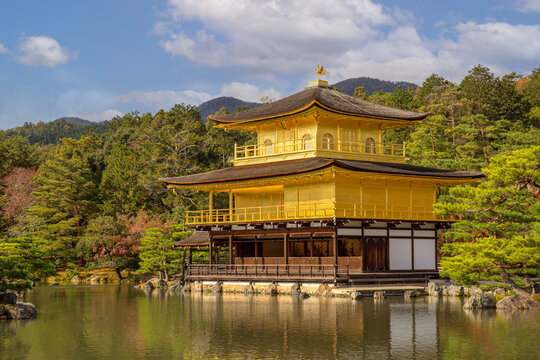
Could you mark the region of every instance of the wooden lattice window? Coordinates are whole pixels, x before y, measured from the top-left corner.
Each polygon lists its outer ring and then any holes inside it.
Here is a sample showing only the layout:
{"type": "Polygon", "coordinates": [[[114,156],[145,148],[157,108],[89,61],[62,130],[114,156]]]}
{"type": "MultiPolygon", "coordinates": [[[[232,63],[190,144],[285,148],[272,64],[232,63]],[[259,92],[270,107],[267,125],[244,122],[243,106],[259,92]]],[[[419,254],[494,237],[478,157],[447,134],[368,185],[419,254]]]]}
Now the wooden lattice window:
{"type": "Polygon", "coordinates": [[[312,141],[311,135],[307,134],[304,134],[302,138],[302,150],[311,150],[312,148],[312,141]]]}
{"type": "Polygon", "coordinates": [[[370,137],[371,138],[367,138],[365,144],[365,152],[368,153],[372,153],[374,154],[376,149],[375,148],[375,141],[374,139],[370,137]]]}
{"type": "Polygon", "coordinates": [[[331,134],[327,133],[323,135],[322,142],[322,149],[325,150],[334,150],[334,144],[333,137],[331,134]]]}
{"type": "Polygon", "coordinates": [[[272,155],[274,153],[274,149],[272,141],[269,139],[264,142],[265,155],[272,155]]]}

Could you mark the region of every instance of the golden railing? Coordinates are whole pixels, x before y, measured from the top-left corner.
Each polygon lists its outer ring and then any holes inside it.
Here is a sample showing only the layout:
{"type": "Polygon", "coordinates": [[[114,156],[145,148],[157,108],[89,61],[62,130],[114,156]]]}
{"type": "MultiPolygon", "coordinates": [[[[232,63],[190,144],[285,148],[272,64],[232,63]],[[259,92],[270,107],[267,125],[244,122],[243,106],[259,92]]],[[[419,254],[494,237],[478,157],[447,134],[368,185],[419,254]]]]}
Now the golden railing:
{"type": "Polygon", "coordinates": [[[306,152],[318,150],[344,152],[362,154],[370,154],[377,155],[405,157],[405,144],[398,144],[370,143],[355,141],[320,141],[296,139],[287,141],[274,143],[267,145],[263,144],[257,145],[237,146],[235,143],[235,160],[263,156],[267,156],[300,152],[306,152]]]}
{"type": "Polygon", "coordinates": [[[223,209],[188,211],[186,218],[186,225],[214,224],[259,222],[289,220],[339,218],[375,219],[425,221],[455,221],[460,219],[453,217],[445,217],[433,214],[433,206],[388,205],[366,204],[318,203],[311,204],[285,205],[223,209]]]}

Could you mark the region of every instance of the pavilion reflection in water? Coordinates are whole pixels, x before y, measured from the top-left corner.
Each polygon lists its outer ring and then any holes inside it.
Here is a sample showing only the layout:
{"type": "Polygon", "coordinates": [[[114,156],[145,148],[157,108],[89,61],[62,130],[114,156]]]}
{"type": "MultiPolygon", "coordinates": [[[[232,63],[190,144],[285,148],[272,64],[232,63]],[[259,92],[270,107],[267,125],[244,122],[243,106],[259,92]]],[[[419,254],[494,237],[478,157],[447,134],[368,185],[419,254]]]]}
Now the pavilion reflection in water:
{"type": "Polygon", "coordinates": [[[182,311],[190,325],[190,340],[193,346],[189,354],[199,359],[219,349],[226,358],[241,358],[248,354],[256,358],[362,358],[366,359],[393,358],[434,358],[439,351],[437,303],[429,298],[416,299],[406,303],[399,299],[388,299],[384,301],[352,301],[345,299],[312,298],[304,302],[293,297],[252,297],[248,300],[243,296],[216,297],[192,295],[182,311]]]}

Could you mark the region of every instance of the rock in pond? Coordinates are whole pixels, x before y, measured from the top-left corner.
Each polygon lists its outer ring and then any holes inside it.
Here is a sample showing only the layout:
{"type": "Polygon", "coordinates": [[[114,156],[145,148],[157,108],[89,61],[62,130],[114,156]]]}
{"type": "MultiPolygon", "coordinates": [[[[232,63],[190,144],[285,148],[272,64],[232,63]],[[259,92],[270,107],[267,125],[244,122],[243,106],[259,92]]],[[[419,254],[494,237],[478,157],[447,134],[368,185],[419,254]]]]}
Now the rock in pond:
{"type": "Polygon", "coordinates": [[[517,295],[512,296],[507,296],[500,300],[496,305],[496,309],[519,310],[532,309],[536,309],[540,308],[540,303],[532,299],[525,296],[517,295]]]}
{"type": "Polygon", "coordinates": [[[37,310],[34,304],[28,303],[20,302],[13,305],[2,306],[2,311],[0,311],[0,318],[11,320],[26,320],[35,319],[37,316],[37,310]]]}
{"type": "Polygon", "coordinates": [[[298,295],[300,299],[307,299],[311,296],[309,294],[305,292],[302,292],[298,295]]]}
{"type": "Polygon", "coordinates": [[[267,295],[276,296],[278,295],[278,288],[277,284],[271,283],[273,284],[269,284],[265,291],[266,296],[267,295]]]}
{"type": "Polygon", "coordinates": [[[404,298],[412,298],[416,297],[421,294],[420,293],[418,290],[406,290],[404,293],[404,298]]]}
{"type": "Polygon", "coordinates": [[[495,288],[495,289],[491,291],[491,292],[495,297],[499,295],[503,295],[506,294],[506,290],[502,288],[495,288]]]}
{"type": "Polygon", "coordinates": [[[329,297],[333,296],[332,291],[332,289],[326,284],[321,284],[313,294],[313,296],[320,296],[329,297]]]}
{"type": "Polygon", "coordinates": [[[217,282],[211,287],[210,292],[215,295],[221,294],[223,290],[222,282],[220,281],[217,282]]]}
{"type": "Polygon", "coordinates": [[[387,297],[387,295],[385,291],[375,291],[373,294],[374,299],[377,300],[382,300],[387,297]]]}
{"type": "Polygon", "coordinates": [[[476,293],[471,296],[466,300],[464,305],[464,309],[490,309],[496,307],[496,303],[495,299],[493,295],[489,293],[476,293]]]}
{"type": "Polygon", "coordinates": [[[143,290],[150,292],[155,288],[153,283],[151,281],[147,281],[142,287],[143,290]]]}
{"type": "Polygon", "coordinates": [[[363,295],[360,291],[356,290],[357,291],[352,291],[350,295],[351,295],[351,299],[355,300],[357,301],[362,299],[363,295]]]}
{"type": "Polygon", "coordinates": [[[463,287],[458,285],[449,285],[446,290],[447,296],[463,296],[465,295],[463,287]]]}
{"type": "Polygon", "coordinates": [[[170,285],[167,291],[168,294],[177,294],[181,293],[183,289],[183,285],[182,282],[178,281],[177,281],[170,285]]]}
{"type": "Polygon", "coordinates": [[[255,294],[255,289],[253,285],[251,284],[247,285],[246,285],[243,291],[245,296],[255,294]]]}
{"type": "Polygon", "coordinates": [[[14,305],[17,303],[18,299],[18,297],[16,293],[10,292],[6,292],[4,293],[0,293],[0,304],[14,305]]]}
{"type": "Polygon", "coordinates": [[[464,291],[465,295],[470,296],[476,295],[478,294],[482,294],[483,292],[478,286],[474,285],[473,286],[467,287],[464,288],[464,291]]]}
{"type": "Polygon", "coordinates": [[[301,285],[298,281],[297,283],[294,283],[291,287],[291,295],[295,296],[299,296],[302,292],[301,285]]]}
{"type": "Polygon", "coordinates": [[[428,285],[428,294],[431,296],[437,296],[437,297],[442,295],[443,290],[441,286],[435,282],[434,281],[430,281],[428,285]]]}

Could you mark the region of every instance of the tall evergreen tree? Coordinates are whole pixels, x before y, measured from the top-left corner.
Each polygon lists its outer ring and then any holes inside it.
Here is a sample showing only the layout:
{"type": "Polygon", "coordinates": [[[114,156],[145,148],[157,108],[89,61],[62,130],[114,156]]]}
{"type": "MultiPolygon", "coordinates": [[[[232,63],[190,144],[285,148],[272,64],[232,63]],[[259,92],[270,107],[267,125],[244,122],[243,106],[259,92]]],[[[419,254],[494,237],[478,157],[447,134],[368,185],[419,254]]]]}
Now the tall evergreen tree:
{"type": "Polygon", "coordinates": [[[436,205],[437,212],[448,215],[461,215],[463,220],[454,224],[451,229],[444,234],[447,243],[442,249],[444,257],[441,261],[442,268],[454,279],[464,283],[476,283],[480,280],[490,278],[497,275],[515,291],[524,294],[523,290],[516,284],[515,279],[537,277],[540,273],[540,239],[536,230],[540,221],[538,210],[540,203],[540,146],[535,146],[527,149],[517,150],[508,155],[499,155],[493,158],[488,167],[484,169],[487,177],[479,186],[467,185],[452,187],[447,195],[442,197],[440,203],[436,205]]]}
{"type": "Polygon", "coordinates": [[[57,251],[57,255],[67,258],[74,256],[74,248],[79,237],[83,234],[85,225],[92,216],[97,213],[99,200],[98,186],[102,170],[101,143],[96,137],[84,136],[79,140],[63,139],[62,144],[57,146],[48,159],[39,167],[36,179],[39,188],[35,193],[37,200],[37,204],[29,209],[30,213],[42,219],[43,223],[38,235],[50,242],[52,250],[57,251]]]}

